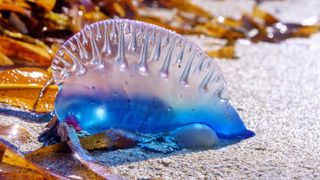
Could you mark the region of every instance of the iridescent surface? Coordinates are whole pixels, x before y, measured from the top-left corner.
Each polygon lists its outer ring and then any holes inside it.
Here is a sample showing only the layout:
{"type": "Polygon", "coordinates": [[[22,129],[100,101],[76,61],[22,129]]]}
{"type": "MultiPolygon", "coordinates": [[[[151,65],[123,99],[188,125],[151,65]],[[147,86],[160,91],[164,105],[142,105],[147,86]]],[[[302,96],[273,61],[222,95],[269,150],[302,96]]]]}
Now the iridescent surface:
{"type": "Polygon", "coordinates": [[[74,126],[76,130],[84,130],[90,133],[96,133],[111,128],[118,128],[147,133],[166,132],[189,124],[198,123],[207,125],[215,131],[219,138],[234,138],[238,137],[245,138],[253,135],[252,131],[248,131],[237,113],[227,100],[224,79],[219,69],[211,58],[206,55],[203,51],[186,39],[172,32],[156,26],[134,21],[124,20],[109,20],[90,25],[67,41],[58,52],[53,61],[52,67],[55,80],[60,86],[59,94],[56,99],[55,110],[59,120],[64,121],[74,126]]]}

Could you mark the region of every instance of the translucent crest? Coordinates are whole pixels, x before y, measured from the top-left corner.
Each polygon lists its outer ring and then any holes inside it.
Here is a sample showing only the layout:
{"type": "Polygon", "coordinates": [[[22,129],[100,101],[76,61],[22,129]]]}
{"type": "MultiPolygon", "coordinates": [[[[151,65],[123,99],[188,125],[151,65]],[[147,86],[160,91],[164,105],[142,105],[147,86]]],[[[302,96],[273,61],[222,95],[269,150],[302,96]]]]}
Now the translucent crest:
{"type": "Polygon", "coordinates": [[[135,78],[143,78],[143,76],[151,76],[149,79],[153,81],[157,81],[159,86],[165,84],[175,88],[170,88],[170,93],[182,96],[177,92],[171,90],[176,88],[180,93],[182,88],[190,90],[189,96],[195,96],[195,92],[204,93],[214,97],[218,95],[225,99],[227,94],[224,79],[219,69],[214,61],[206,55],[204,51],[185,38],[171,31],[152,25],[141,22],[126,20],[109,20],[107,21],[99,22],[86,27],[67,41],[60,49],[53,60],[52,67],[55,81],[58,85],[66,79],[75,76],[82,76],[88,72],[92,71],[104,73],[103,71],[114,71],[114,67],[123,72],[130,74],[140,73],[135,78]]]}

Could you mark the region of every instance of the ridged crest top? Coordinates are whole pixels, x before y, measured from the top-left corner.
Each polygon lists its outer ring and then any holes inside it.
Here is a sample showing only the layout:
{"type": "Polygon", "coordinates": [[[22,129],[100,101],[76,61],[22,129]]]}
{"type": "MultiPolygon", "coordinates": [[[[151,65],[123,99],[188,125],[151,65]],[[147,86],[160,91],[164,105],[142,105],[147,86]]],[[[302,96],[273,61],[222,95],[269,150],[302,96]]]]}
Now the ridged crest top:
{"type": "Polygon", "coordinates": [[[159,82],[159,85],[173,86],[179,89],[186,87],[192,88],[191,94],[196,91],[217,96],[223,99],[227,99],[226,85],[224,78],[216,64],[205,52],[186,38],[169,30],[153,25],[138,21],[117,19],[119,20],[108,20],[95,23],[87,26],[64,43],[58,51],[53,59],[52,63],[53,77],[57,85],[64,84],[66,80],[73,77],[80,77],[90,72],[101,73],[101,77],[106,72],[113,72],[116,68],[118,73],[126,73],[138,79],[147,77],[153,81],[159,82]],[[164,83],[169,80],[171,83],[164,83]]]}

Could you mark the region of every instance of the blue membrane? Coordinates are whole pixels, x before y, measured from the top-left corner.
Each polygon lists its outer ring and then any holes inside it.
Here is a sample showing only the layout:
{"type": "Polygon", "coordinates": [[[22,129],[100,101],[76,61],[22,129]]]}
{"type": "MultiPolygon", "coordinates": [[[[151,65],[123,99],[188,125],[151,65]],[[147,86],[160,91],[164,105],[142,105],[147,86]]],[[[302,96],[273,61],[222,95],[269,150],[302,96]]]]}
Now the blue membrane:
{"type": "Polygon", "coordinates": [[[65,121],[69,124],[75,127],[76,130],[83,130],[93,134],[112,128],[136,131],[142,133],[152,133],[167,132],[183,126],[195,123],[199,123],[207,125],[213,129],[219,138],[227,139],[240,138],[247,138],[254,135],[252,131],[247,130],[239,116],[232,106],[226,101],[220,101],[210,107],[198,107],[188,108],[188,106],[182,107],[172,107],[161,100],[155,97],[146,96],[142,95],[128,96],[121,94],[104,95],[103,93],[94,95],[72,95],[62,96],[60,93],[56,99],[55,109],[57,117],[61,121],[65,121]]]}
{"type": "Polygon", "coordinates": [[[170,131],[183,126],[198,123],[207,125],[215,131],[219,138],[233,139],[251,137],[253,133],[247,130],[236,111],[228,102],[225,79],[215,62],[200,48],[187,39],[171,31],[146,23],[135,21],[119,19],[98,22],[88,26],[65,42],[58,51],[53,59],[51,68],[55,82],[60,86],[59,94],[55,103],[55,110],[59,121],[65,121],[79,131],[84,130],[92,134],[112,128],[117,128],[145,133],[156,133],[170,131]]]}

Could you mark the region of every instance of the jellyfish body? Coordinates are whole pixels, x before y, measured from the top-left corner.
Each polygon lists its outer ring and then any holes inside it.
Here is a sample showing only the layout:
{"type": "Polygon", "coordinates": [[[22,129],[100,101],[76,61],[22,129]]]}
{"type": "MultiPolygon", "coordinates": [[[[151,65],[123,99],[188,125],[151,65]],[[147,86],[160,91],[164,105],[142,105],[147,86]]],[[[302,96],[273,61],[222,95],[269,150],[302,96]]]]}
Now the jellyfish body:
{"type": "Polygon", "coordinates": [[[195,45],[185,38],[168,30],[141,22],[126,20],[108,20],[90,25],[67,41],[59,50],[53,60],[52,68],[54,77],[60,88],[55,104],[55,111],[59,121],[64,121],[73,126],[78,130],[83,130],[92,134],[113,128],[135,131],[142,133],[150,133],[167,132],[192,124],[201,124],[212,128],[219,138],[245,138],[254,135],[251,131],[247,130],[235,109],[231,105],[228,100],[223,76],[214,61],[195,45]]]}

